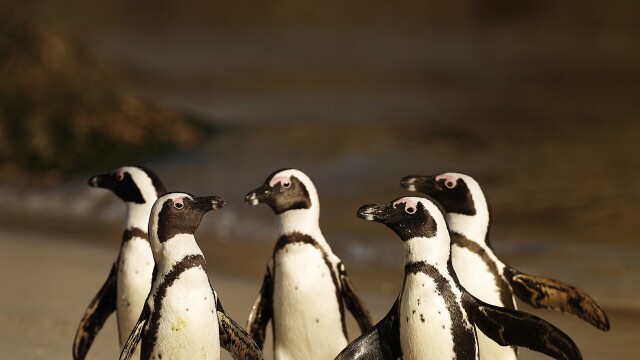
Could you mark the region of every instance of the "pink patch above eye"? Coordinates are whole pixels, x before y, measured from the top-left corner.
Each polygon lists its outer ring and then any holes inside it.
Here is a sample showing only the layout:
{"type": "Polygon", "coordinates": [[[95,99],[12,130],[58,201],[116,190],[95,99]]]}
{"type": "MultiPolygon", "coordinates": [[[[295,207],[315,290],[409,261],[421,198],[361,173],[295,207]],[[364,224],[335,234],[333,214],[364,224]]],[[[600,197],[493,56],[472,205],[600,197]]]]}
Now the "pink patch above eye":
{"type": "Polygon", "coordinates": [[[174,199],[174,204],[179,204],[184,205],[184,199],[191,199],[191,197],[187,196],[183,196],[174,199]]]}
{"type": "Polygon", "coordinates": [[[442,174],[435,177],[436,182],[437,181],[444,180],[448,187],[452,187],[456,184],[458,179],[455,176],[447,174],[442,174]]]}
{"type": "Polygon", "coordinates": [[[120,169],[116,169],[114,172],[116,176],[116,177],[120,179],[124,177],[124,174],[125,172],[123,168],[118,168],[120,169]]]}
{"type": "Polygon", "coordinates": [[[417,201],[411,198],[406,197],[398,200],[393,203],[392,206],[395,207],[399,204],[405,204],[405,209],[409,208],[413,208],[416,209],[417,207],[417,201]]]}
{"type": "Polygon", "coordinates": [[[281,183],[283,184],[290,181],[290,178],[285,176],[275,176],[277,177],[272,178],[269,184],[270,187],[274,187],[276,184],[281,183]]]}
{"type": "Polygon", "coordinates": [[[448,174],[442,174],[435,177],[435,180],[438,181],[442,180],[455,182],[456,180],[454,177],[448,174]]]}

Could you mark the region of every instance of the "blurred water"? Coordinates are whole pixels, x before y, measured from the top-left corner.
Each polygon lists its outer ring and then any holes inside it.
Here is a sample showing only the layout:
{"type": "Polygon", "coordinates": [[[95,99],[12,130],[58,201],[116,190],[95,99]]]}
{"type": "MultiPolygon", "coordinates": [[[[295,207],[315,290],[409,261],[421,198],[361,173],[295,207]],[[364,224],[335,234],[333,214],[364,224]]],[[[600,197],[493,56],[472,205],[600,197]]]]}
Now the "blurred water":
{"type": "MultiPolygon", "coordinates": [[[[472,51],[462,39],[436,38],[428,39],[383,33],[336,33],[317,31],[306,31],[302,33],[267,34],[263,38],[254,34],[226,39],[211,34],[173,33],[167,36],[148,36],[114,35],[98,39],[99,48],[107,55],[133,68],[146,85],[144,91],[168,104],[194,112],[219,122],[247,122],[300,121],[365,122],[390,119],[421,121],[427,116],[434,121],[448,114],[435,112],[461,95],[459,89],[433,89],[424,85],[424,74],[431,73],[446,76],[466,67],[472,51]]],[[[474,74],[455,74],[471,80],[474,74]]]]}

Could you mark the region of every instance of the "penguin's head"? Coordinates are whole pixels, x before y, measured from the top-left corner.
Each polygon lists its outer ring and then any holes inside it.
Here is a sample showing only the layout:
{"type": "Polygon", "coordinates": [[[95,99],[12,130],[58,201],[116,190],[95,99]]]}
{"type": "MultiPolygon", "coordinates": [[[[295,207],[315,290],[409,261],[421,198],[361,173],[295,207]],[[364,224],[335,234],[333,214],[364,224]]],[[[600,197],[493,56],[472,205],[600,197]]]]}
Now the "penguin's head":
{"type": "Polygon", "coordinates": [[[476,215],[476,204],[473,200],[485,199],[477,182],[470,176],[458,173],[444,173],[436,176],[407,176],[401,180],[401,184],[406,190],[421,192],[430,196],[443,206],[447,213],[454,213],[473,216],[476,215]]]}
{"type": "Polygon", "coordinates": [[[152,204],[160,196],[166,192],[166,189],[156,174],[147,168],[140,166],[127,166],[116,169],[112,172],[91,177],[88,181],[89,186],[94,187],[108,189],[114,193],[122,200],[127,203],[142,204],[152,204]]]}
{"type": "Polygon", "coordinates": [[[269,205],[276,214],[281,214],[289,210],[318,208],[317,193],[315,187],[309,177],[299,170],[293,169],[283,169],[276,171],[268,177],[262,186],[248,193],[245,198],[245,202],[250,205],[255,205],[262,203],[269,205]]]}
{"type": "Polygon", "coordinates": [[[364,205],[358,210],[357,215],[362,219],[382,223],[391,229],[404,241],[419,237],[424,238],[433,238],[441,231],[448,232],[443,215],[438,206],[428,199],[419,197],[404,197],[385,204],[376,204],[364,205]]]}
{"type": "Polygon", "coordinates": [[[215,196],[194,197],[193,195],[185,193],[169,193],[158,198],[154,204],[151,211],[151,233],[157,235],[159,243],[164,243],[179,234],[194,234],[200,223],[204,214],[210,211],[224,207],[225,203],[221,197],[215,196]]]}

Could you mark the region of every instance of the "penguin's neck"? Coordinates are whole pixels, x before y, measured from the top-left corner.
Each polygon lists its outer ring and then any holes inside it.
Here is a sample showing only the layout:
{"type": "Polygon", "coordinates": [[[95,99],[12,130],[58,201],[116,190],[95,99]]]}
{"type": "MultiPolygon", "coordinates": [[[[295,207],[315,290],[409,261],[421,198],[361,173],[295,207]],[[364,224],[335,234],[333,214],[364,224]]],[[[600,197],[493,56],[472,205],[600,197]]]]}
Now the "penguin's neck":
{"type": "Polygon", "coordinates": [[[289,210],[277,215],[275,219],[276,228],[279,236],[283,236],[290,235],[295,232],[311,236],[319,242],[323,242],[325,241],[319,226],[319,211],[313,207],[309,209],[299,209],[289,210]]]}
{"type": "Polygon", "coordinates": [[[135,228],[137,228],[146,232],[148,231],[150,212],[151,212],[152,204],[147,203],[139,204],[128,202],[126,204],[126,208],[125,229],[129,230],[135,228]]]}
{"type": "Polygon", "coordinates": [[[456,213],[446,213],[446,220],[451,232],[454,232],[464,236],[468,239],[481,245],[485,243],[485,239],[488,231],[489,223],[489,213],[487,207],[476,209],[476,215],[468,215],[456,213]]]}
{"type": "Polygon", "coordinates": [[[448,265],[450,258],[450,241],[447,233],[447,236],[441,235],[437,235],[433,238],[417,237],[410,239],[404,242],[405,256],[405,264],[409,264],[419,262],[424,262],[435,267],[444,273],[448,271],[448,265]]]}
{"type": "Polygon", "coordinates": [[[159,244],[157,236],[153,236],[152,241],[154,243],[153,250],[154,259],[158,267],[158,271],[161,273],[168,273],[174,265],[182,260],[186,257],[192,255],[203,255],[203,254],[197,243],[193,234],[178,234],[167,241],[159,244]]]}

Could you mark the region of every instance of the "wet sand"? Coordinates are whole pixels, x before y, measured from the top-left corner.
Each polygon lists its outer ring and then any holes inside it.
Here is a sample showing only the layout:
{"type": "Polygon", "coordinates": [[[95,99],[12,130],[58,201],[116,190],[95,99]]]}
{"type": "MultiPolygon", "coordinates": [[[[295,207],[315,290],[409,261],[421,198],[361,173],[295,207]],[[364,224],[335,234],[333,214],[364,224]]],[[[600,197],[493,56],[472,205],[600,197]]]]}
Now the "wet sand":
{"type": "MultiPolygon", "coordinates": [[[[4,230],[0,234],[0,262],[6,272],[0,279],[0,287],[3,291],[0,300],[0,346],[3,350],[3,357],[15,359],[68,359],[71,355],[71,344],[79,320],[86,306],[104,280],[117,251],[116,247],[102,243],[92,244],[54,235],[34,234],[4,230]]],[[[603,306],[607,309],[613,329],[605,334],[572,317],[548,312],[534,311],[565,331],[573,338],[581,349],[585,359],[637,359],[640,355],[637,345],[640,341],[640,312],[611,306],[605,302],[603,306]]],[[[228,269],[220,269],[221,265],[210,260],[208,264],[210,278],[230,315],[240,323],[244,322],[260,285],[261,277],[232,276],[228,269]]],[[[108,320],[89,353],[88,359],[115,359],[118,354],[115,321],[113,317],[108,320]]],[[[385,314],[396,297],[393,291],[366,291],[362,294],[376,321],[385,314]]],[[[374,280],[359,271],[351,271],[355,285],[367,289],[375,288],[366,283],[374,280]]],[[[521,359],[542,359],[546,357],[523,349],[521,359]]],[[[355,323],[350,319],[349,327],[351,336],[357,335],[355,323]]],[[[266,343],[266,358],[271,358],[271,342],[266,343]]],[[[263,263],[263,259],[256,257],[254,262],[263,263]]],[[[527,306],[522,309],[532,311],[527,306]]],[[[223,358],[230,358],[225,353],[223,358]]]]}

